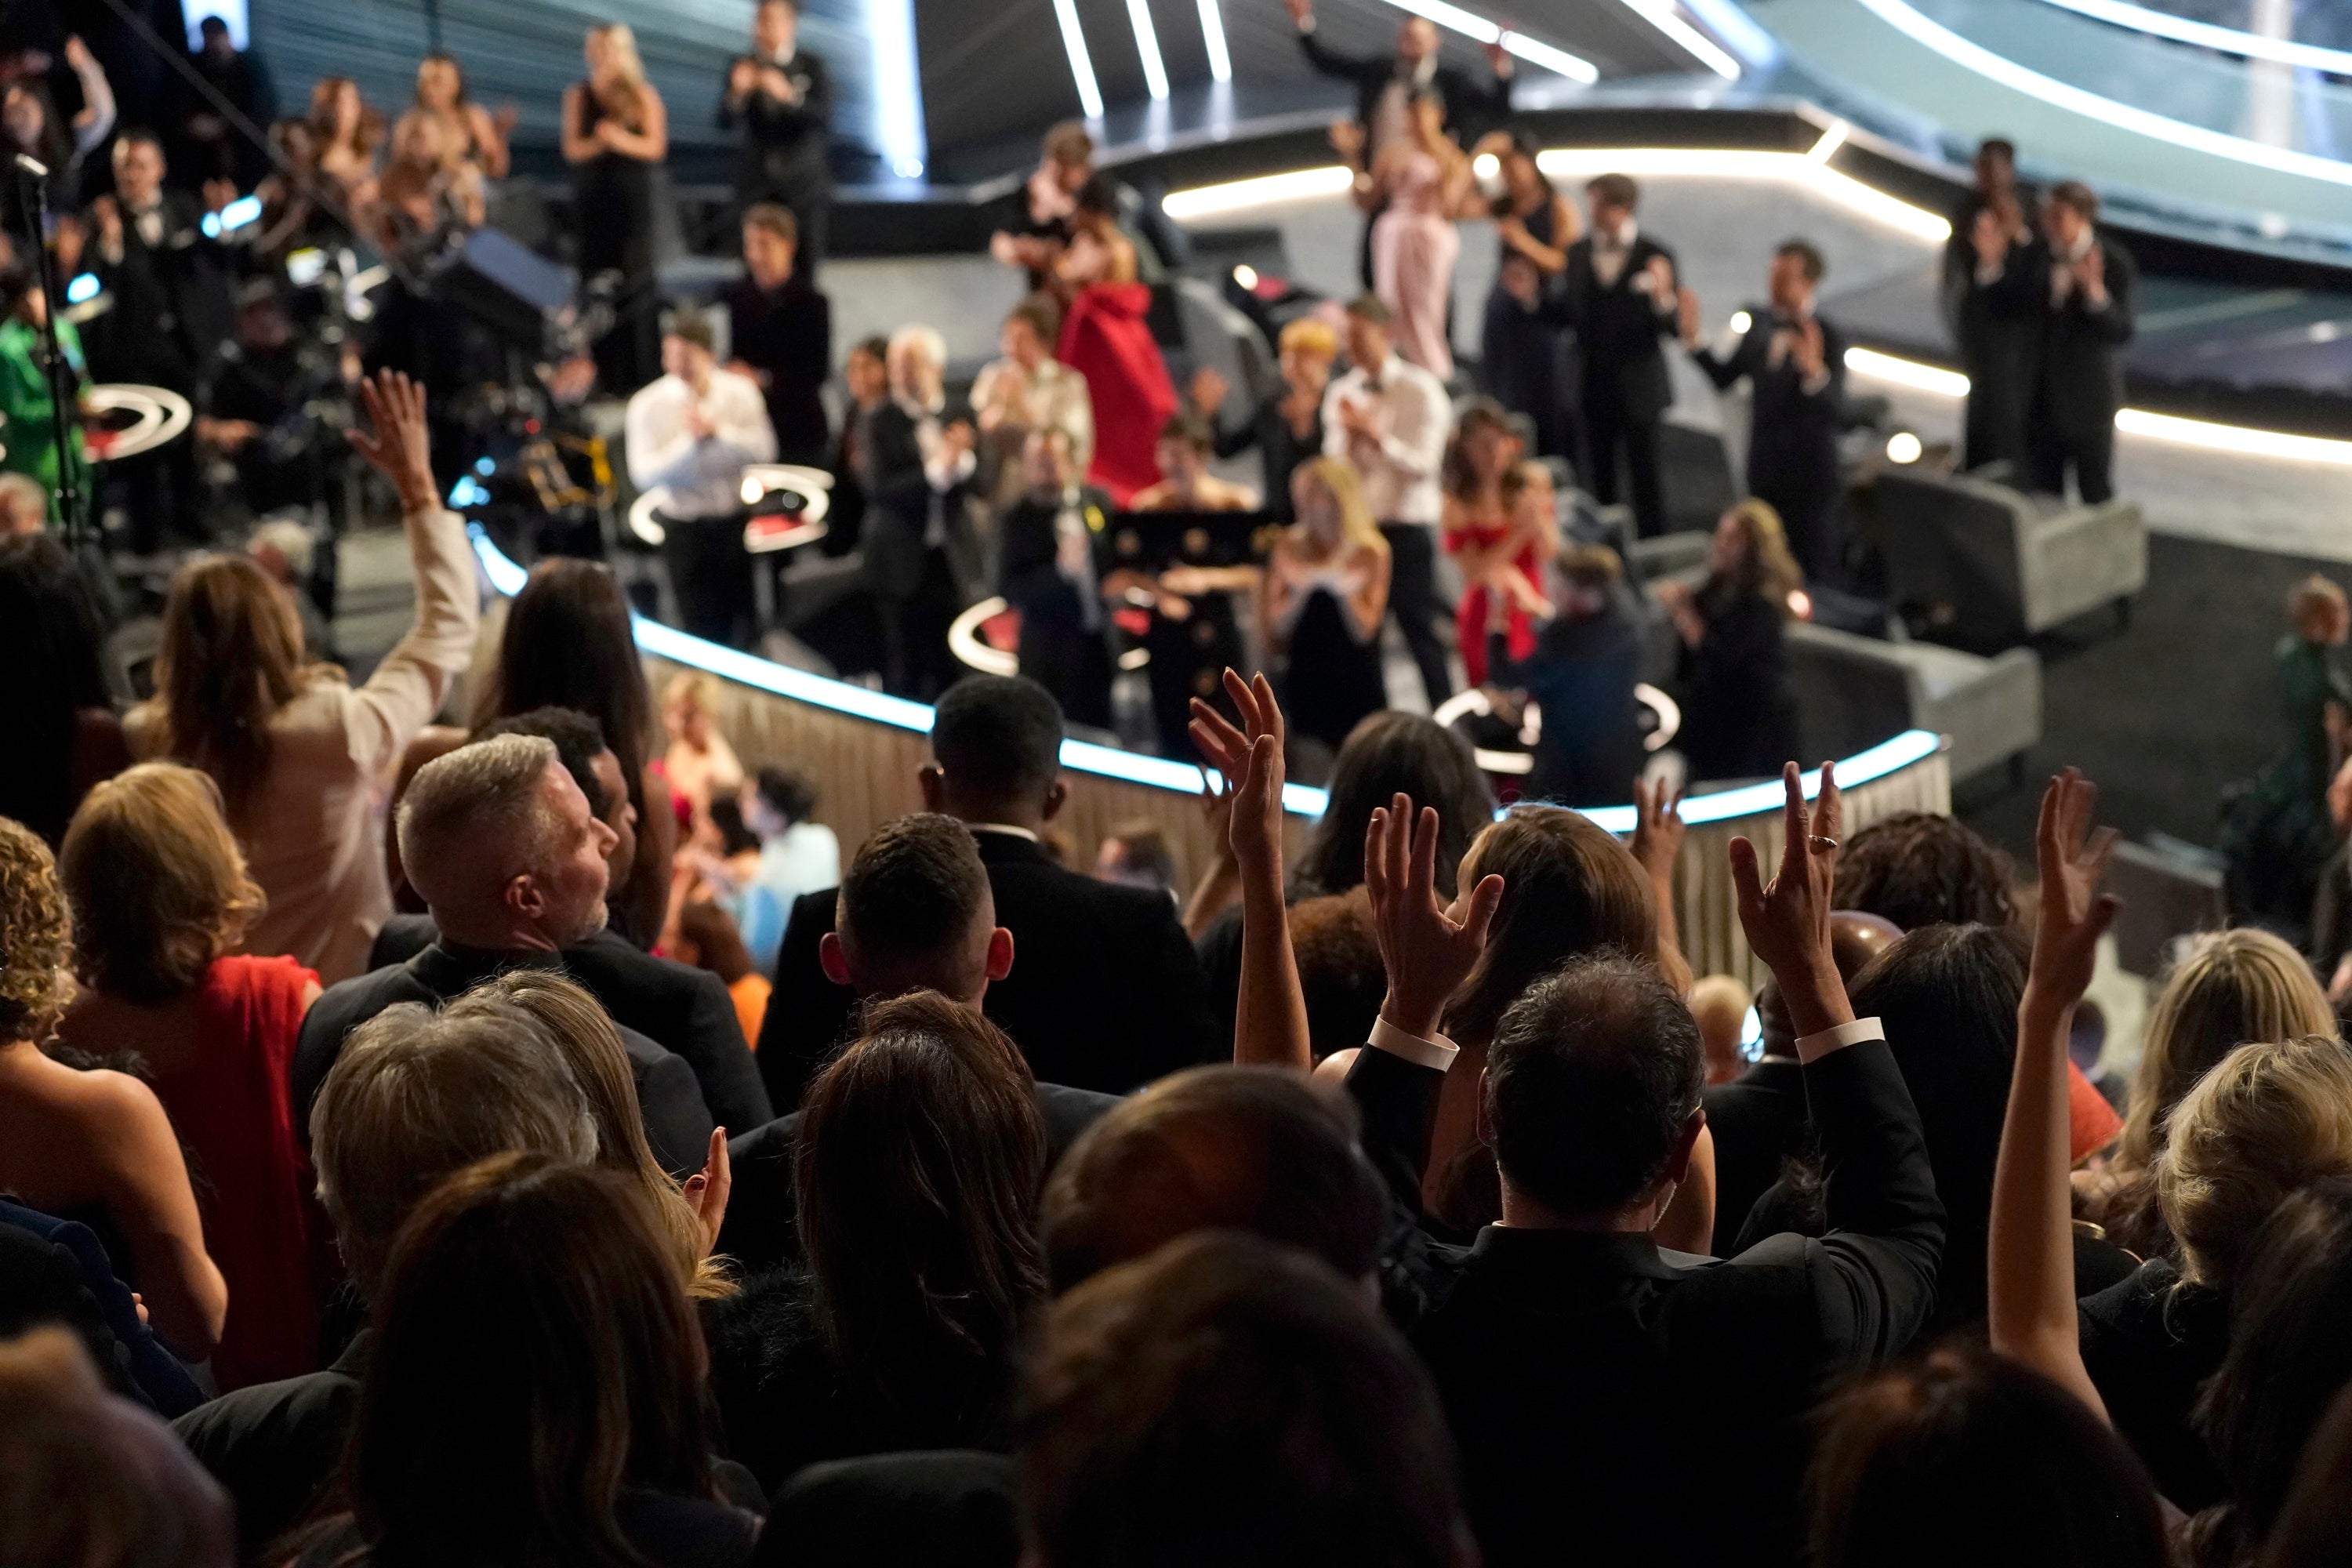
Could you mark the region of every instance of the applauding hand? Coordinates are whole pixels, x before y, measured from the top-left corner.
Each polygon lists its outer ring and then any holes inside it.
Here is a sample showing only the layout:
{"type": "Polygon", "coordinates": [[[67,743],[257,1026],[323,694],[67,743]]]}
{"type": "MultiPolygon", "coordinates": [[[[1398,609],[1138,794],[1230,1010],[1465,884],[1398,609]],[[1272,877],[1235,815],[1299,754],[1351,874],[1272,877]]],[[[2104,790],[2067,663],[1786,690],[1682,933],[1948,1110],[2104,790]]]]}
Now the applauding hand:
{"type": "Polygon", "coordinates": [[[1400,792],[1388,807],[1375,808],[1368,825],[1363,866],[1375,932],[1389,982],[1380,1016],[1403,1032],[1425,1038],[1434,1031],[1444,1006],[1477,963],[1506,886],[1501,877],[1489,875],[1448,908],[1440,902],[1433,879],[1440,819],[1434,807],[1422,807],[1416,816],[1411,799],[1400,792]]]}
{"type": "Polygon", "coordinates": [[[1770,967],[1798,1037],[1808,1036],[1852,1020],[1852,1009],[1832,955],[1829,921],[1843,819],[1842,804],[1830,764],[1822,766],[1818,799],[1808,813],[1797,764],[1785,764],[1784,848],[1779,870],[1768,886],[1762,882],[1757,848],[1745,836],[1732,840],[1728,852],[1738,915],[1751,950],[1770,967]]]}

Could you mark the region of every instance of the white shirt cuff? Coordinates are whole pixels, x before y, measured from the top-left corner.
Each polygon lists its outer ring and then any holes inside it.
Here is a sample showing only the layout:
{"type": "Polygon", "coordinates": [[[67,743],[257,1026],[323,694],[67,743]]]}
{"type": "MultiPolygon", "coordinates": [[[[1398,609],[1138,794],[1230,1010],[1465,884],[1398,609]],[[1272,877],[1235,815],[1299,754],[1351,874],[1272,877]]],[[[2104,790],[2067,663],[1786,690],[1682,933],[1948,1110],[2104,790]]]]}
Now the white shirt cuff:
{"type": "Polygon", "coordinates": [[[1874,1016],[1852,1021],[1818,1033],[1800,1037],[1794,1043],[1800,1062],[1809,1065],[1855,1043],[1869,1040],[1883,1041],[1886,1038],[1881,1019],[1874,1016]]]}
{"type": "Polygon", "coordinates": [[[1384,1017],[1376,1017],[1367,1041],[1368,1047],[1396,1056],[1414,1065],[1444,1072],[1448,1070],[1458,1054],[1459,1047],[1441,1033],[1427,1039],[1410,1034],[1391,1024],[1384,1017]]]}

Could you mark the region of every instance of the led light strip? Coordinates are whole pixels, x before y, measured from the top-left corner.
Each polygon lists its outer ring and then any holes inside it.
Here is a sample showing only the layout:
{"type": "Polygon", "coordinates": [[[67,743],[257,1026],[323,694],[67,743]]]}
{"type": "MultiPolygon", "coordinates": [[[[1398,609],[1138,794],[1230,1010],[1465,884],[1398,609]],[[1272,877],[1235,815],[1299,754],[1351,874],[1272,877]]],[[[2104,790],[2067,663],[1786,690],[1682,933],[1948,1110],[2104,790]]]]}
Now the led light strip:
{"type": "Polygon", "coordinates": [[[1127,0],[1127,10],[1145,79],[1149,96],[1155,101],[1165,100],[1170,95],[1170,85],[1147,0],[1127,0]]]}
{"type": "Polygon", "coordinates": [[[2352,185],[2352,164],[2288,149],[2275,148],[2157,114],[2047,77],[1990,51],[1929,19],[1903,0],[1858,0],[1880,18],[1941,56],[1980,75],[2041,100],[2149,138],[2228,160],[2339,185],[2352,185]]]}
{"type": "Polygon", "coordinates": [[[928,138],[919,82],[912,0],[866,0],[865,9],[874,85],[874,113],[877,143],[891,174],[902,179],[918,179],[924,174],[928,138]]]}
{"type": "Polygon", "coordinates": [[[1232,78],[1232,67],[1225,32],[1223,24],[1219,0],[1196,0],[1210,73],[1214,82],[1229,82],[1232,78]]]}
{"type": "Polygon", "coordinates": [[[1508,53],[1588,86],[1599,80],[1599,68],[1592,63],[1521,34],[1504,29],[1493,21],[1443,0],[1390,0],[1390,4],[1484,45],[1499,42],[1508,53]]]}
{"type": "Polygon", "coordinates": [[[1682,48],[1701,61],[1709,70],[1727,79],[1737,80],[1742,75],[1740,62],[1678,15],[1674,0],[1622,0],[1626,5],[1682,48]]]}
{"type": "Polygon", "coordinates": [[[2120,0],[2043,0],[2048,4],[2112,25],[2245,58],[2272,61],[2352,77],[2352,52],[2271,37],[2169,15],[2120,0]]]}
{"type": "Polygon", "coordinates": [[[1083,114],[1088,119],[1099,120],[1104,112],[1104,104],[1076,12],[1075,0],[1054,0],[1054,10],[1083,114]]]}

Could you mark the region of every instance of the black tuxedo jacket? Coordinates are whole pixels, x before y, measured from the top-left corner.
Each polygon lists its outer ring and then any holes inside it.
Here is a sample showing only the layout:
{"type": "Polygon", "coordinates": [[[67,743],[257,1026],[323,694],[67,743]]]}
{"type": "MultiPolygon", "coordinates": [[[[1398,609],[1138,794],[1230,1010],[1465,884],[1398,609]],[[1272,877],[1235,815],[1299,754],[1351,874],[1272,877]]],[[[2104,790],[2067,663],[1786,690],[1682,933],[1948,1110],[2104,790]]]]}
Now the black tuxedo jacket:
{"type": "MultiPolygon", "coordinates": [[[[1444,104],[1446,129],[1465,144],[1509,119],[1514,77],[1486,76],[1485,80],[1455,67],[1439,64],[1427,85],[1444,104]]],[[[1357,123],[1369,128],[1375,119],[1381,97],[1390,83],[1397,79],[1398,63],[1395,55],[1353,56],[1328,47],[1315,30],[1298,33],[1299,45],[1310,67],[1319,74],[1349,82],[1355,89],[1357,123]]]]}
{"type": "MultiPolygon", "coordinates": [[[[1055,865],[1039,846],[1013,835],[979,830],[975,835],[993,890],[997,922],[1015,937],[1013,973],[989,987],[982,1010],[1015,1040],[1039,1080],[1118,1095],[1172,1070],[1229,1057],[1229,1028],[1217,1028],[1208,1013],[1198,962],[1165,894],[1106,883],[1055,865]]],[[[821,938],[834,930],[837,891],[830,889],[797,900],[780,946],[757,1061],[774,1103],[789,1110],[848,1029],[854,994],[824,977],[817,958],[821,938]]]]}
{"type": "Polygon", "coordinates": [[[113,300],[111,309],[91,321],[84,333],[91,375],[95,381],[150,384],[190,394],[231,331],[229,272],[221,246],[203,235],[197,205],[184,193],[166,189],[162,195],[164,221],[162,243],[150,247],[127,207],[123,213],[123,252],[119,263],[106,259],[95,220],[86,217],[85,265],[113,300]]]}
{"type": "Polygon", "coordinates": [[[2090,310],[2079,288],[2070,290],[2064,304],[2054,308],[2050,304],[2053,257],[2046,245],[2034,246],[2025,269],[2042,321],[2037,359],[2035,417],[2070,437],[2095,435],[2110,426],[2123,399],[2123,369],[2117,351],[2134,336],[2137,265],[2128,252],[2100,230],[2095,243],[2105,254],[2105,285],[2110,300],[2105,310],[2090,310]]]}
{"type": "Polygon", "coordinates": [[[1727,1254],[1759,1198],[1780,1180],[1784,1160],[1801,1152],[1809,1134],[1810,1120],[1802,1066],[1791,1058],[1772,1058],[1757,1062],[1736,1080],[1706,1089],[1702,1096],[1716,1157],[1716,1253],[1727,1254]]]}
{"type": "Polygon", "coordinates": [[[1006,1456],[967,1449],[938,1449],[827,1461],[805,1467],[777,1490],[751,1568],[866,1568],[877,1563],[923,1563],[928,1568],[1012,1568],[1020,1556],[1012,1462],[1006,1456]]]}
{"type": "Polygon", "coordinates": [[[1751,429],[1746,472],[1750,491],[1769,500],[1790,494],[1829,494],[1839,482],[1838,437],[1843,390],[1845,339],[1834,323],[1816,315],[1822,334],[1826,381],[1816,390],[1808,390],[1792,352],[1784,351],[1778,364],[1772,363],[1772,343],[1782,324],[1768,306],[1749,306],[1753,325],[1726,354],[1705,346],[1692,353],[1693,361],[1719,390],[1727,390],[1744,378],[1749,383],[1751,429]]]}
{"type": "MultiPolygon", "coordinates": [[[[729,1140],[733,1184],[717,1249],[736,1262],[746,1275],[802,1260],[796,1224],[795,1156],[801,1112],[796,1110],[729,1140]]],[[[1047,1171],[1051,1170],[1078,1136],[1117,1101],[1118,1096],[1039,1082],[1034,1092],[1047,1133],[1047,1171]]]]}
{"type": "Polygon", "coordinates": [[[298,1125],[306,1128],[311,1102],[350,1031],[394,1003],[415,1001],[436,1006],[507,967],[535,963],[558,967],[597,997],[620,1027],[639,1079],[640,1102],[657,1156],[673,1168],[699,1169],[714,1117],[725,1126],[758,1126],[773,1114],[726,990],[715,975],[644,953],[611,932],[601,932],[559,954],[482,953],[434,944],[402,964],[379,969],[328,988],[305,1018],[291,1071],[298,1125]]]}
{"type": "MultiPolygon", "coordinates": [[[[861,479],[866,500],[862,533],[866,580],[875,594],[892,599],[913,595],[921,582],[933,492],[924,467],[915,418],[894,400],[876,408],[865,420],[861,479]]],[[[982,552],[964,504],[968,486],[960,483],[939,498],[944,526],[943,546],[959,585],[979,581],[982,552]]]]}
{"type": "Polygon", "coordinates": [[[778,291],[765,291],[746,276],[730,288],[723,298],[730,321],[730,353],[759,373],[781,460],[822,466],[828,461],[832,435],[820,391],[832,373],[831,309],[827,297],[796,272],[778,291]]]}
{"type": "Polygon", "coordinates": [[[1593,238],[1588,234],[1571,244],[1559,287],[1549,293],[1538,314],[1548,321],[1574,329],[1580,342],[1585,396],[1615,402],[1626,419],[1641,424],[1659,417],[1673,402],[1669,374],[1662,344],[1679,332],[1678,317],[1672,308],[1663,312],[1633,285],[1656,257],[1675,263],[1671,250],[1639,230],[1614,281],[1603,286],[1593,266],[1593,238]]]}
{"type": "Polygon", "coordinates": [[[798,103],[785,104],[755,90],[739,109],[730,103],[723,89],[715,117],[718,126],[728,131],[741,125],[742,140],[737,161],[736,188],[739,203],[746,205],[763,200],[821,199],[830,194],[832,181],[826,159],[834,88],[823,58],[796,45],[793,60],[782,68],[801,94],[798,103]]]}
{"type": "MultiPolygon", "coordinates": [[[[1029,628],[1064,637],[1077,637],[1085,632],[1084,611],[1076,587],[1057,569],[1059,542],[1055,527],[1061,505],[1036,500],[1025,494],[1005,510],[999,520],[1000,575],[998,592],[1021,613],[1024,636],[1029,628]]],[[[1107,526],[1092,532],[1092,551],[1097,584],[1115,567],[1107,526]]],[[[1106,523],[1115,509],[1106,493],[1087,486],[1079,493],[1078,505],[1093,510],[1106,523]]],[[[1111,610],[1102,605],[1097,625],[1107,629],[1111,610]]]]}
{"type": "MultiPolygon", "coordinates": [[[[1803,1069],[1826,1162],[1829,1235],[1816,1238],[1781,1234],[1725,1261],[1662,1251],[1648,1236],[1486,1227],[1468,1249],[1422,1246],[1408,1289],[1391,1289],[1390,1300],[1433,1374],[1461,1454],[1465,1506],[1490,1568],[1581,1560],[1706,1566],[1730,1562],[1797,1565],[1804,1560],[1801,1500],[1811,1416],[1827,1380],[1846,1366],[1900,1352],[1930,1316],[1945,1227],[1916,1110],[1888,1046],[1873,1040],[1848,1047],[1803,1069]]],[[[1364,1140],[1404,1204],[1416,1201],[1415,1187],[1398,1184],[1422,1163],[1444,1074],[1367,1048],[1347,1080],[1364,1113],[1364,1140]]]]}

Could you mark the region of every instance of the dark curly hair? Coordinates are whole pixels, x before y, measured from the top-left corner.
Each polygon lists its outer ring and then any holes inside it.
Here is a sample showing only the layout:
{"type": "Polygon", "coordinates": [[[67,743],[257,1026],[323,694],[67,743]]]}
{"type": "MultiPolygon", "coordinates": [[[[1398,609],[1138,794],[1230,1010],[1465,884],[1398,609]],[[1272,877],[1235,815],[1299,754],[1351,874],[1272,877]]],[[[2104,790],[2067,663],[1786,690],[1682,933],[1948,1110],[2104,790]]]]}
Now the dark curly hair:
{"type": "Polygon", "coordinates": [[[2017,914],[2011,889],[2012,864],[2008,855],[1953,816],[1914,812],[1898,814],[1873,823],[1846,839],[1836,873],[1834,906],[1879,915],[1908,931],[1934,924],[1978,924],[2000,927],[2015,923],[2017,914]]]}

